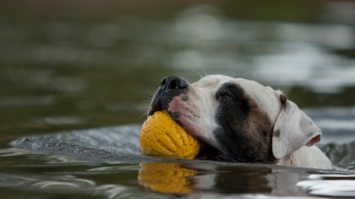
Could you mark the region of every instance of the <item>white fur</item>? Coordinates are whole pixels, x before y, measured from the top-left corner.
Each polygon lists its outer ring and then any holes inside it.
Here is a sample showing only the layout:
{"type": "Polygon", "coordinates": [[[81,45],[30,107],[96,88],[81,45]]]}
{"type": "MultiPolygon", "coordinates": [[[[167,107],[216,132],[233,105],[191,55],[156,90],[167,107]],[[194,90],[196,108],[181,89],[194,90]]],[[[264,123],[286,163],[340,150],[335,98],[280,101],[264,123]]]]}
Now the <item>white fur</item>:
{"type": "Polygon", "coordinates": [[[332,163],[330,161],[318,147],[314,146],[309,147],[305,146],[304,146],[299,149],[279,160],[278,164],[280,165],[284,165],[302,167],[308,167],[326,169],[333,169],[332,163]]]}

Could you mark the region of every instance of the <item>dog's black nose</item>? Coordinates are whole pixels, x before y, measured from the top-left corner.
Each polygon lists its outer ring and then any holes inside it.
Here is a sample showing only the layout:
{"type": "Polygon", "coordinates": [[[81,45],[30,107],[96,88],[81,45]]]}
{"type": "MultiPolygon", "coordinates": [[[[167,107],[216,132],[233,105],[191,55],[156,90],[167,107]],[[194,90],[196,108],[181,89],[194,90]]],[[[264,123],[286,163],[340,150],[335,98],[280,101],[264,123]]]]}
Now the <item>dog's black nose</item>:
{"type": "Polygon", "coordinates": [[[186,81],[178,77],[174,76],[168,76],[170,77],[165,77],[161,82],[161,87],[163,92],[165,92],[169,90],[179,89],[183,89],[188,87],[188,85],[186,81]]]}

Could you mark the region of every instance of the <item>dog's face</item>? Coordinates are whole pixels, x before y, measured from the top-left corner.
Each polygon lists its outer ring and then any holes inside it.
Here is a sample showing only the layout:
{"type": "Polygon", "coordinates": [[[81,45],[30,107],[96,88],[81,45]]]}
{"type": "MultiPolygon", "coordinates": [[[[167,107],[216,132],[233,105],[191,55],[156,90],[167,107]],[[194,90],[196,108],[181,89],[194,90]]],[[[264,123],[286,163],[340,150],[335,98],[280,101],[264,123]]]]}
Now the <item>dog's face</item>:
{"type": "Polygon", "coordinates": [[[159,88],[154,96],[147,114],[151,115],[156,111],[165,109],[175,121],[179,123],[188,133],[200,140],[203,145],[199,158],[214,159],[220,159],[229,161],[248,162],[273,163],[305,145],[312,145],[320,139],[320,131],[306,115],[292,102],[288,100],[280,91],[276,91],[269,87],[264,86],[256,82],[244,79],[218,75],[210,75],[201,79],[197,82],[190,84],[181,78],[175,77],[170,77],[164,78],[159,88]]]}

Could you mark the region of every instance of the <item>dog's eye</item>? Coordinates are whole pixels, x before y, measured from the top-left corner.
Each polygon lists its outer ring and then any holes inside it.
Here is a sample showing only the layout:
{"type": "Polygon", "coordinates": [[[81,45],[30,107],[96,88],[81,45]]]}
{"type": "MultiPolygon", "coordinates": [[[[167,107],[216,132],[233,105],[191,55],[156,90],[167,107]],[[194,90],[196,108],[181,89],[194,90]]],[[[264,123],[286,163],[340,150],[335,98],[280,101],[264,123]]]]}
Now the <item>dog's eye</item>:
{"type": "Polygon", "coordinates": [[[218,95],[218,101],[222,102],[220,101],[224,100],[234,100],[234,99],[230,93],[226,92],[224,93],[222,93],[218,95]]]}

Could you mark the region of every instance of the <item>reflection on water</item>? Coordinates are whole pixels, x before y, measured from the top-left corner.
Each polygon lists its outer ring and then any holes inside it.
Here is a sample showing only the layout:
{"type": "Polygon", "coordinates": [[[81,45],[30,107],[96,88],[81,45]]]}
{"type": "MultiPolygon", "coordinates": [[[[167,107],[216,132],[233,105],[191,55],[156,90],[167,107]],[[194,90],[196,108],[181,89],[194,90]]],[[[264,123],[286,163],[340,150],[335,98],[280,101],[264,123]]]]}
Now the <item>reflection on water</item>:
{"type": "Polygon", "coordinates": [[[192,177],[198,172],[192,169],[184,168],[180,163],[162,162],[145,162],[141,164],[141,168],[139,172],[138,177],[139,183],[155,192],[170,194],[187,194],[193,192],[192,185],[192,177]]]}
{"type": "MultiPolygon", "coordinates": [[[[80,178],[89,179],[98,184],[84,186],[83,190],[91,189],[96,191],[89,194],[106,195],[106,191],[100,192],[105,186],[115,196],[122,194],[118,189],[133,197],[146,193],[141,190],[137,193],[132,193],[131,186],[139,184],[156,193],[182,195],[217,194],[219,198],[222,194],[247,195],[253,198],[252,194],[260,194],[274,196],[306,196],[309,190],[318,190],[317,184],[321,185],[331,183],[335,191],[327,194],[344,195],[342,188],[343,184],[342,178],[348,179],[349,189],[354,187],[353,173],[355,144],[350,140],[342,144],[330,142],[321,146],[333,162],[339,169],[334,171],[324,170],[305,169],[268,165],[226,163],[207,161],[191,161],[160,159],[138,156],[139,150],[139,143],[138,136],[140,125],[128,125],[124,126],[109,127],[66,132],[44,136],[27,137],[16,140],[11,143],[16,148],[0,150],[0,157],[8,158],[8,162],[2,162],[5,169],[15,163],[30,170],[38,165],[54,167],[54,169],[45,170],[39,169],[34,181],[32,174],[10,175],[17,184],[2,187],[27,189],[28,185],[41,187],[45,193],[49,187],[51,193],[58,193],[63,186],[79,187],[82,185],[72,184],[72,179],[63,182],[63,175],[75,176],[80,178]],[[332,181],[317,181],[314,174],[321,174],[319,178],[328,178],[322,174],[338,174],[337,178],[332,181]],[[26,160],[26,164],[17,161],[20,160],[26,160]],[[29,183],[25,180],[29,178],[33,180],[29,183]],[[303,181],[309,177],[311,181],[303,181]]],[[[311,191],[310,194],[321,195],[318,191],[311,191]]],[[[325,131],[325,137],[333,132],[325,131]]],[[[76,192],[73,190],[67,189],[67,191],[76,192]]],[[[341,130],[339,136],[343,136],[341,130]]],[[[313,110],[314,115],[318,112],[313,110]]]]}
{"type": "Polygon", "coordinates": [[[63,196],[70,194],[77,194],[79,198],[94,196],[102,196],[106,198],[115,198],[119,197],[132,198],[142,197],[147,198],[165,198],[157,193],[185,196],[187,198],[199,198],[203,196],[214,198],[225,198],[232,197],[241,198],[245,197],[252,198],[270,198],[286,196],[308,196],[308,190],[310,194],[328,196],[354,196],[354,177],[338,171],[338,174],[329,174],[330,171],[320,171],[305,169],[298,169],[278,166],[238,164],[198,161],[165,162],[164,160],[144,162],[140,164],[111,164],[90,169],[90,166],[80,165],[72,165],[63,170],[59,166],[47,167],[47,171],[36,171],[36,166],[32,164],[31,173],[14,174],[10,172],[0,174],[0,187],[15,190],[34,191],[44,194],[51,194],[63,196]],[[137,183],[142,185],[150,191],[144,191],[137,183]]]}

